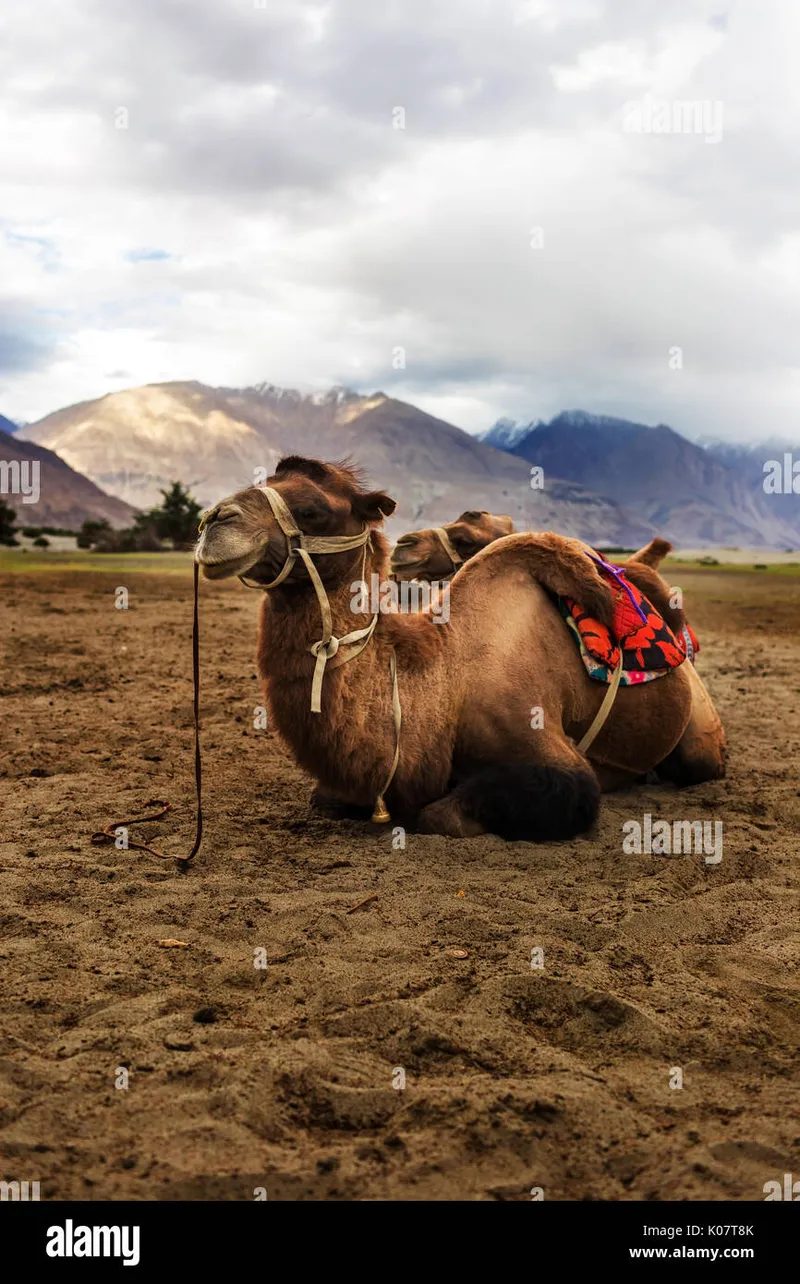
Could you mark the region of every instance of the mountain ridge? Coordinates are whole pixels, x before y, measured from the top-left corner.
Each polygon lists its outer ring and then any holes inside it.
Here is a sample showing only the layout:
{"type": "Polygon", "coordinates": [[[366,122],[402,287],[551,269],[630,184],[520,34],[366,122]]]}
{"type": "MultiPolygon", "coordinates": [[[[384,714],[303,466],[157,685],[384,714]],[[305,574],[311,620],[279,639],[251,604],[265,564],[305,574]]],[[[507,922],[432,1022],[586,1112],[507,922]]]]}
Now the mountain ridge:
{"type": "Polygon", "coordinates": [[[180,477],[206,506],[252,482],[255,468],[272,472],[280,456],[293,453],[331,459],[352,456],[376,483],[394,489],[399,508],[387,526],[392,536],[416,526],[441,524],[470,506],[508,513],[521,528],[555,528],[597,543],[646,543],[656,530],[622,505],[572,481],[552,479],[544,491],[532,490],[529,466],[512,456],[480,442],[475,436],[381,392],[363,395],[341,387],[310,395],[264,383],[242,389],[209,387],[196,381],[175,381],[130,389],[57,411],[25,429],[27,437],[51,448],[104,489],[142,508],[157,500],[159,488],[180,477]]]}
{"type": "Polygon", "coordinates": [[[381,391],[364,394],[342,386],[308,394],[264,381],[245,388],[213,387],[196,380],[143,385],[65,407],[24,428],[25,437],[54,451],[103,490],[140,509],[159,501],[159,489],[180,478],[205,506],[252,482],[256,470],[269,475],[283,454],[300,454],[329,459],[354,458],[376,483],[394,490],[400,507],[389,525],[390,535],[415,526],[441,524],[469,506],[509,513],[520,528],[557,529],[598,544],[632,546],[660,534],[679,546],[796,547],[800,542],[800,513],[794,496],[765,496],[756,467],[758,447],[748,453],[722,443],[704,445],[692,442],[664,423],[650,425],[576,409],[526,424],[503,418],[484,433],[474,435],[381,391]],[[538,465],[544,472],[544,489],[531,489],[531,469],[538,465]]]}
{"type": "Polygon", "coordinates": [[[760,465],[757,471],[752,463],[764,448],[759,446],[743,453],[749,468],[732,464],[737,448],[721,445],[714,449],[691,442],[666,424],[648,425],[578,410],[562,412],[549,421],[540,420],[524,425],[502,419],[481,435],[482,440],[559,476],[567,475],[626,506],[659,529],[660,533],[677,544],[794,547],[800,542],[800,511],[790,496],[766,496],[762,488],[760,465]]]}

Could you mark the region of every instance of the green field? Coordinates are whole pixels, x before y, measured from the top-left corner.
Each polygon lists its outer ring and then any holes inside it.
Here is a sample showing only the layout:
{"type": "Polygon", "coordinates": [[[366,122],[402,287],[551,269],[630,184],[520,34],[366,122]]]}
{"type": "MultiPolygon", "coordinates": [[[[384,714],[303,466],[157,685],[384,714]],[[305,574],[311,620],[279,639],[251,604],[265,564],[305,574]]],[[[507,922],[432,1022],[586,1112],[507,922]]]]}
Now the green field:
{"type": "Polygon", "coordinates": [[[0,548],[0,573],[18,573],[25,574],[57,570],[73,572],[82,571],[118,573],[122,571],[190,575],[192,570],[192,552],[162,553],[115,553],[103,554],[80,550],[63,552],[34,549],[30,551],[17,549],[0,548]]]}
{"type": "Polygon", "coordinates": [[[783,576],[800,576],[800,562],[721,562],[715,565],[710,565],[696,559],[684,559],[677,555],[670,555],[662,564],[661,573],[663,574],[673,566],[692,569],[694,571],[701,571],[725,574],[730,573],[737,574],[742,572],[762,574],[773,574],[783,576]]]}
{"type": "MultiPolygon", "coordinates": [[[[0,573],[33,573],[57,570],[118,573],[122,571],[190,575],[192,566],[192,552],[108,554],[79,550],[65,552],[35,549],[23,550],[0,547],[0,573]]],[[[663,568],[682,567],[694,570],[737,574],[743,572],[792,576],[800,575],[800,561],[762,562],[755,561],[729,562],[722,561],[717,565],[709,565],[694,557],[683,558],[680,554],[672,554],[664,561],[663,568]]],[[[617,555],[619,561],[623,560],[623,555],[617,555]]],[[[715,556],[712,549],[708,556],[715,556]]]]}

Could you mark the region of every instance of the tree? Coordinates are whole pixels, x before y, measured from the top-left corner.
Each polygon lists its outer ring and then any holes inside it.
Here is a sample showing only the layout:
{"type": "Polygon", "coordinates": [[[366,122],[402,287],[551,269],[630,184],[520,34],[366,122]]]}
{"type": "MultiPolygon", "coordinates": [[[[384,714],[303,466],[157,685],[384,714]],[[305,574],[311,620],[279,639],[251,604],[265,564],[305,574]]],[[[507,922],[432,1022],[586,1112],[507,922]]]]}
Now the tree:
{"type": "Polygon", "coordinates": [[[179,481],[174,481],[168,490],[162,489],[163,504],[137,519],[137,523],[151,521],[159,537],[170,541],[175,550],[190,547],[196,539],[198,524],[202,509],[189,492],[179,481]]]}
{"type": "Polygon", "coordinates": [[[0,497],[0,545],[14,547],[18,545],[18,541],[15,537],[14,523],[16,518],[16,511],[10,508],[2,497],[0,497]]]}
{"type": "Polygon", "coordinates": [[[77,536],[77,547],[81,549],[88,549],[93,547],[98,541],[100,537],[111,530],[110,523],[104,519],[96,520],[89,519],[84,521],[77,536]]]}

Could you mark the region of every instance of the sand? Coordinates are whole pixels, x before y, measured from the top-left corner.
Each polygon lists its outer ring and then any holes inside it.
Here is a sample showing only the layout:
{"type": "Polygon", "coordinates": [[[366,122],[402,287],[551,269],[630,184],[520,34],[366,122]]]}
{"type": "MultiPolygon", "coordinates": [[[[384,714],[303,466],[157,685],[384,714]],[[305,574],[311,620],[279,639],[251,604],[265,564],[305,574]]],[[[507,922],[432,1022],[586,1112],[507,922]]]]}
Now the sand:
{"type": "Polygon", "coordinates": [[[561,845],[508,844],[491,836],[462,842],[408,834],[405,849],[393,850],[391,831],[311,815],[311,786],[272,733],[252,726],[260,694],[253,661],[257,597],[236,584],[202,586],[206,842],[190,873],[145,853],[90,844],[91,831],[165,797],[175,808],[163,821],[130,830],[166,852],[187,852],[193,832],[189,575],[55,571],[0,576],[3,653],[0,740],[0,838],[2,1007],[0,1065],[0,1177],[41,1181],[42,1199],[251,1199],[260,1187],[273,1199],[528,1199],[540,1187],[546,1199],[762,1200],[764,1183],[800,1169],[797,1062],[800,1003],[798,884],[800,705],[800,576],[680,570],[687,607],[704,647],[698,664],[727,725],[732,752],[728,779],[685,791],[645,784],[605,798],[596,834],[561,845]],[[656,818],[723,821],[724,860],[622,853],[622,823],[647,812],[656,818]],[[129,587],[130,609],[114,609],[114,588],[129,587]]]}

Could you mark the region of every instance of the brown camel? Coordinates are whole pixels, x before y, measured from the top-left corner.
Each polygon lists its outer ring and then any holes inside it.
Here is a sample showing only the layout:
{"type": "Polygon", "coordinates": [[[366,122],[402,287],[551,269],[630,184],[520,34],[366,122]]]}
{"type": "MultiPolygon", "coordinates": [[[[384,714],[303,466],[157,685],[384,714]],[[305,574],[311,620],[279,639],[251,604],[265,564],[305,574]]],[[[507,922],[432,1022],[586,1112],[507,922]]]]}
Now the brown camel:
{"type": "Polygon", "coordinates": [[[437,528],[430,528],[406,534],[396,544],[391,556],[391,575],[398,580],[413,579],[442,582],[451,578],[459,566],[494,541],[515,531],[511,517],[492,514],[484,510],[467,510],[454,521],[437,528]]]}
{"type": "Polygon", "coordinates": [[[461,568],[452,582],[449,623],[437,623],[430,613],[353,615],[353,585],[358,581],[388,574],[388,545],[377,527],[396,505],[383,491],[364,491],[356,471],[292,456],[281,461],[266,488],[250,487],[221,502],[207,514],[195,555],[208,579],[239,575],[264,588],[257,658],[273,722],[303,767],[330,793],[349,803],[369,808],[392,779],[385,798],[399,821],[458,838],[489,831],[510,839],[545,840],[570,837],[589,828],[597,815],[600,789],[635,779],[670,756],[674,777],[707,778],[720,772],[717,720],[709,700],[704,712],[695,698],[691,665],[684,664],[656,682],[620,689],[611,714],[586,758],[576,746],[596,717],[606,689],[589,678],[550,593],[574,596],[597,618],[609,621],[612,602],[607,584],[578,542],[553,535],[515,534],[487,547],[461,568]],[[399,737],[393,709],[393,661],[402,713],[399,737]],[[315,690],[321,713],[312,711],[315,690]]]}
{"type": "MultiPolygon", "coordinates": [[[[658,764],[658,776],[678,784],[691,784],[724,774],[726,751],[724,730],[701,680],[695,671],[689,675],[698,714],[690,721],[694,731],[687,727],[680,749],[658,764]],[[692,752],[687,752],[690,741],[694,747],[692,752]]],[[[650,601],[676,635],[680,635],[686,623],[686,617],[673,589],[659,574],[658,567],[672,549],[671,543],[660,538],[655,539],[621,563],[627,577],[650,601]]],[[[436,529],[425,529],[403,535],[392,552],[391,571],[397,580],[412,579],[433,582],[449,579],[459,568],[449,558],[436,529]]],[[[513,529],[512,519],[485,512],[469,512],[439,529],[451,537],[457,531],[459,556],[465,561],[507,534],[506,525],[513,529]],[[469,523],[469,534],[460,531],[466,519],[469,523]]],[[[627,777],[619,776],[618,784],[626,784],[627,777]]],[[[606,787],[612,786],[612,777],[606,776],[606,787]]]]}
{"type": "MultiPolygon", "coordinates": [[[[490,544],[514,531],[511,517],[495,515],[485,511],[467,511],[454,521],[439,528],[429,528],[407,533],[398,540],[391,554],[391,574],[395,579],[443,582],[452,578],[461,565],[490,544]],[[456,553],[457,561],[446,551],[448,539],[456,553]]],[[[674,632],[680,633],[686,621],[682,609],[675,605],[673,592],[658,573],[658,565],[673,547],[668,541],[656,538],[622,564],[629,578],[650,600],[674,632]]]]}

